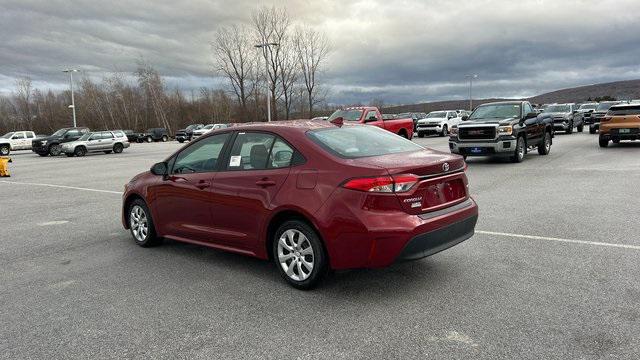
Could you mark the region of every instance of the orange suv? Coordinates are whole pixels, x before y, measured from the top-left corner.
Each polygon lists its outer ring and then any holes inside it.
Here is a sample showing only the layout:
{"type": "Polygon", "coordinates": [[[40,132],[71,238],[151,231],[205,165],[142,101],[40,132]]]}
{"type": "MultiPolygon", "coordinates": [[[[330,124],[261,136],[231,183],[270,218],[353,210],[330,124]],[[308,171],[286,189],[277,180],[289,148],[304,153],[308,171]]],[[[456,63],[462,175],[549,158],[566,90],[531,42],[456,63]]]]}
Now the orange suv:
{"type": "Polygon", "coordinates": [[[605,117],[601,120],[599,132],[599,143],[600,147],[607,147],[610,140],[616,144],[623,140],[635,140],[640,139],[640,104],[620,104],[611,107],[605,117]]]}

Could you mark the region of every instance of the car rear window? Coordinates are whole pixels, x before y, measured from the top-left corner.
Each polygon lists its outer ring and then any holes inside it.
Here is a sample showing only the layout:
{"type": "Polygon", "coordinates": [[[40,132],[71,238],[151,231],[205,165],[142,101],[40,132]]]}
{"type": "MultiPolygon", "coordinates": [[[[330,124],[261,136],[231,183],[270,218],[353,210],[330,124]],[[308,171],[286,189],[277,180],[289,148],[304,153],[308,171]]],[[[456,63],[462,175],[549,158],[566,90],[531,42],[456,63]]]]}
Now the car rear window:
{"type": "Polygon", "coordinates": [[[406,139],[385,130],[372,126],[366,126],[347,126],[314,130],[307,132],[310,139],[329,152],[342,158],[356,158],[422,150],[422,147],[406,139]]]}
{"type": "Polygon", "coordinates": [[[627,106],[621,107],[615,106],[611,107],[607,115],[614,116],[637,115],[640,115],[640,105],[636,106],[627,106]]]}

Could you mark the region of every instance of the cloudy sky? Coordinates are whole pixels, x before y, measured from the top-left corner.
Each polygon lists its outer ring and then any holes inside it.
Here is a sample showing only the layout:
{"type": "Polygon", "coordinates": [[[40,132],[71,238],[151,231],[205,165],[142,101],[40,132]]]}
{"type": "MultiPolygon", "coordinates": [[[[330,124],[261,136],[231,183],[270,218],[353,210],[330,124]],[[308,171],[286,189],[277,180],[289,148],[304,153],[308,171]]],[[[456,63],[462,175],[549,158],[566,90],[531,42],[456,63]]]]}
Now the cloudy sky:
{"type": "Polygon", "coordinates": [[[640,1],[636,0],[372,0],[350,1],[297,0],[277,1],[221,0],[118,0],[86,1],[58,0],[0,0],[0,92],[12,91],[16,76],[30,76],[36,86],[65,89],[68,80],[59,70],[70,66],[79,68],[96,78],[113,71],[132,72],[137,59],[144,58],[164,75],[169,85],[187,89],[203,86],[217,87],[225,84],[213,74],[213,59],[209,44],[219,27],[236,23],[248,23],[252,12],[262,5],[285,6],[295,22],[307,24],[325,32],[333,44],[333,51],[323,75],[323,83],[329,87],[330,101],[338,103],[367,102],[374,98],[384,99],[386,103],[405,103],[466,98],[468,89],[463,75],[470,73],[480,74],[473,95],[480,97],[510,97],[527,96],[567,87],[610,81],[640,78],[640,31],[637,27],[640,1]]]}

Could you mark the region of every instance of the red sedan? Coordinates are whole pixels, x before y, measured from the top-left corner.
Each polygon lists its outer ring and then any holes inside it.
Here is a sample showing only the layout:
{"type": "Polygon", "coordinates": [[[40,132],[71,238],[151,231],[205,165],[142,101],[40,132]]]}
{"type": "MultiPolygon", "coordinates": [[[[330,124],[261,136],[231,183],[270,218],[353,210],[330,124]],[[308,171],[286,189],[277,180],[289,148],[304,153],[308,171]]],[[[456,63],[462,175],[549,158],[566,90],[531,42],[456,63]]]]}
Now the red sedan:
{"type": "Polygon", "coordinates": [[[146,172],[136,176],[127,184],[123,198],[123,225],[131,232],[136,243],[144,247],[159,244],[162,238],[186,242],[273,260],[285,280],[296,288],[308,289],[316,285],[329,269],[341,269],[388,266],[398,261],[423,258],[460,243],[473,235],[478,213],[477,205],[469,195],[464,161],[460,156],[427,149],[401,137],[375,127],[356,125],[337,126],[327,122],[308,121],[249,124],[215,131],[184,147],[146,172]]]}

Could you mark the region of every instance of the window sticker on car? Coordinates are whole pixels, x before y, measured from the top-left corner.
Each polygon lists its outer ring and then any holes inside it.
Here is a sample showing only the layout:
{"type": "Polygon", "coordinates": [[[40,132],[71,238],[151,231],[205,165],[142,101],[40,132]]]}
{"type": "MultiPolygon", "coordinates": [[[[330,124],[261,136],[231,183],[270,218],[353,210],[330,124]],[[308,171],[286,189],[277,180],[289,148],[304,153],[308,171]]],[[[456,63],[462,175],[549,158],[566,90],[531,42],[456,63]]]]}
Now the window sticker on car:
{"type": "Polygon", "coordinates": [[[232,167],[237,167],[241,165],[241,161],[242,157],[240,156],[231,156],[230,159],[229,166],[232,167]]]}

